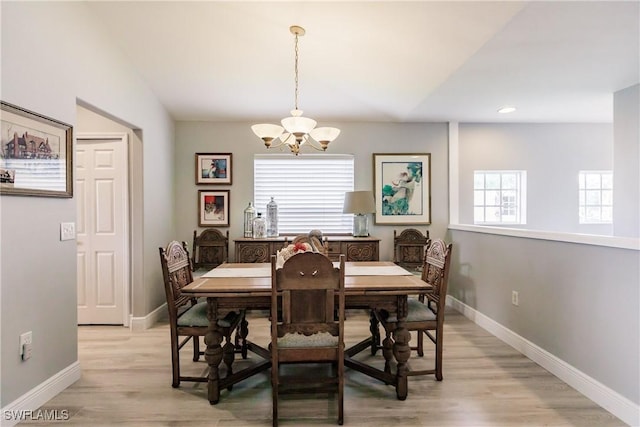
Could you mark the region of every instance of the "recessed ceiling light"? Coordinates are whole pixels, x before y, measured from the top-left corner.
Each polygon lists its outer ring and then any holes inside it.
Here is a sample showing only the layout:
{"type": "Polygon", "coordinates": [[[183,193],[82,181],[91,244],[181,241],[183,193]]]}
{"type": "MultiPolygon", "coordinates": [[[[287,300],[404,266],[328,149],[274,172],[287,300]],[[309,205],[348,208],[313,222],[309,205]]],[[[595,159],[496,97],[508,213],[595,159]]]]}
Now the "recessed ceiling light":
{"type": "Polygon", "coordinates": [[[502,114],[511,113],[517,110],[516,109],[514,106],[503,106],[498,109],[497,112],[502,114]]]}

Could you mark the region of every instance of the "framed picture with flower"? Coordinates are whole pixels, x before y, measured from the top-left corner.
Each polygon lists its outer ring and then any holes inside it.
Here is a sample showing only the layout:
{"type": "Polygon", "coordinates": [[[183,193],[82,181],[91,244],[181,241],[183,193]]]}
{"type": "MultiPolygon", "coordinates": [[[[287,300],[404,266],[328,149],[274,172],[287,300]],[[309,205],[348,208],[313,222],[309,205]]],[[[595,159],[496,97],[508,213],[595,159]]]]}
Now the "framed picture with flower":
{"type": "Polygon", "coordinates": [[[195,163],[196,185],[232,185],[232,153],[195,153],[195,163]]]}
{"type": "Polygon", "coordinates": [[[199,217],[198,224],[202,227],[227,227],[230,223],[229,209],[230,203],[229,198],[230,190],[217,190],[213,191],[203,190],[198,190],[198,207],[199,217]]]}
{"type": "Polygon", "coordinates": [[[379,224],[399,225],[420,224],[431,224],[430,169],[430,153],[415,154],[411,153],[373,153],[374,191],[376,208],[374,223],[379,224]]]}

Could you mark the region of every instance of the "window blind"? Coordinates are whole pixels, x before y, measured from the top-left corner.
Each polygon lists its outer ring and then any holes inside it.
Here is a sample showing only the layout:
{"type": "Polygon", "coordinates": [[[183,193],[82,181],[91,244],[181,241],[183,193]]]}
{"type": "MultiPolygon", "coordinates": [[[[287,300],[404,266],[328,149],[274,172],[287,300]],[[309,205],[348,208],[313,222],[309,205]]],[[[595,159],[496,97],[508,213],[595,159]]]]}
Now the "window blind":
{"type": "Polygon", "coordinates": [[[278,227],[280,235],[306,233],[313,229],[318,229],[325,233],[352,233],[353,215],[342,213],[345,192],[354,190],[354,157],[350,155],[302,155],[296,156],[290,155],[255,155],[254,160],[254,203],[257,211],[266,216],[266,206],[272,196],[278,205],[278,227]]]}

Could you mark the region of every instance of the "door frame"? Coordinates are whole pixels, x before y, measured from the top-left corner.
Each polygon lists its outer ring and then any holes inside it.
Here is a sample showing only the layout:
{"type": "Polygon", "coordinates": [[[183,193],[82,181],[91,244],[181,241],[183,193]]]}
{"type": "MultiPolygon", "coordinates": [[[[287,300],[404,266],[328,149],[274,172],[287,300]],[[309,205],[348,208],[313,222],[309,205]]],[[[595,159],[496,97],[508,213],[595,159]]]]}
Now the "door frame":
{"type": "Polygon", "coordinates": [[[117,143],[119,142],[124,145],[124,159],[125,163],[124,168],[126,172],[123,177],[124,181],[123,207],[125,220],[123,233],[124,237],[123,248],[123,254],[124,258],[123,263],[124,274],[123,293],[123,308],[122,319],[124,327],[130,327],[131,307],[131,298],[132,292],[131,285],[132,281],[131,276],[131,259],[130,255],[131,251],[131,237],[130,232],[131,228],[130,195],[130,181],[129,176],[130,172],[129,135],[125,132],[78,132],[75,137],[77,146],[81,140],[91,141],[100,140],[109,140],[117,143]]]}

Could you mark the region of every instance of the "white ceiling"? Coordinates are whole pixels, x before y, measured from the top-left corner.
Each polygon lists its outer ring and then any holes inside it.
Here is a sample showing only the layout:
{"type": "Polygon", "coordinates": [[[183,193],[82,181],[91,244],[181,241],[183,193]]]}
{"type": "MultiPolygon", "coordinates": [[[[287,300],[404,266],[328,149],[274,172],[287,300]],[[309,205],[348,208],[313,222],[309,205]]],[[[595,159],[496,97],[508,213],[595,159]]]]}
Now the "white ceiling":
{"type": "Polygon", "coordinates": [[[294,38],[288,27],[296,24],[306,28],[306,35],[300,38],[300,80],[299,107],[320,123],[354,121],[422,122],[427,121],[504,122],[611,122],[614,92],[639,82],[640,1],[581,2],[391,1],[322,2],[172,1],[115,1],[86,3],[115,44],[121,48],[175,120],[238,121],[276,121],[288,115],[294,104],[294,38]],[[519,109],[510,115],[497,114],[496,110],[507,103],[519,109]]]}

